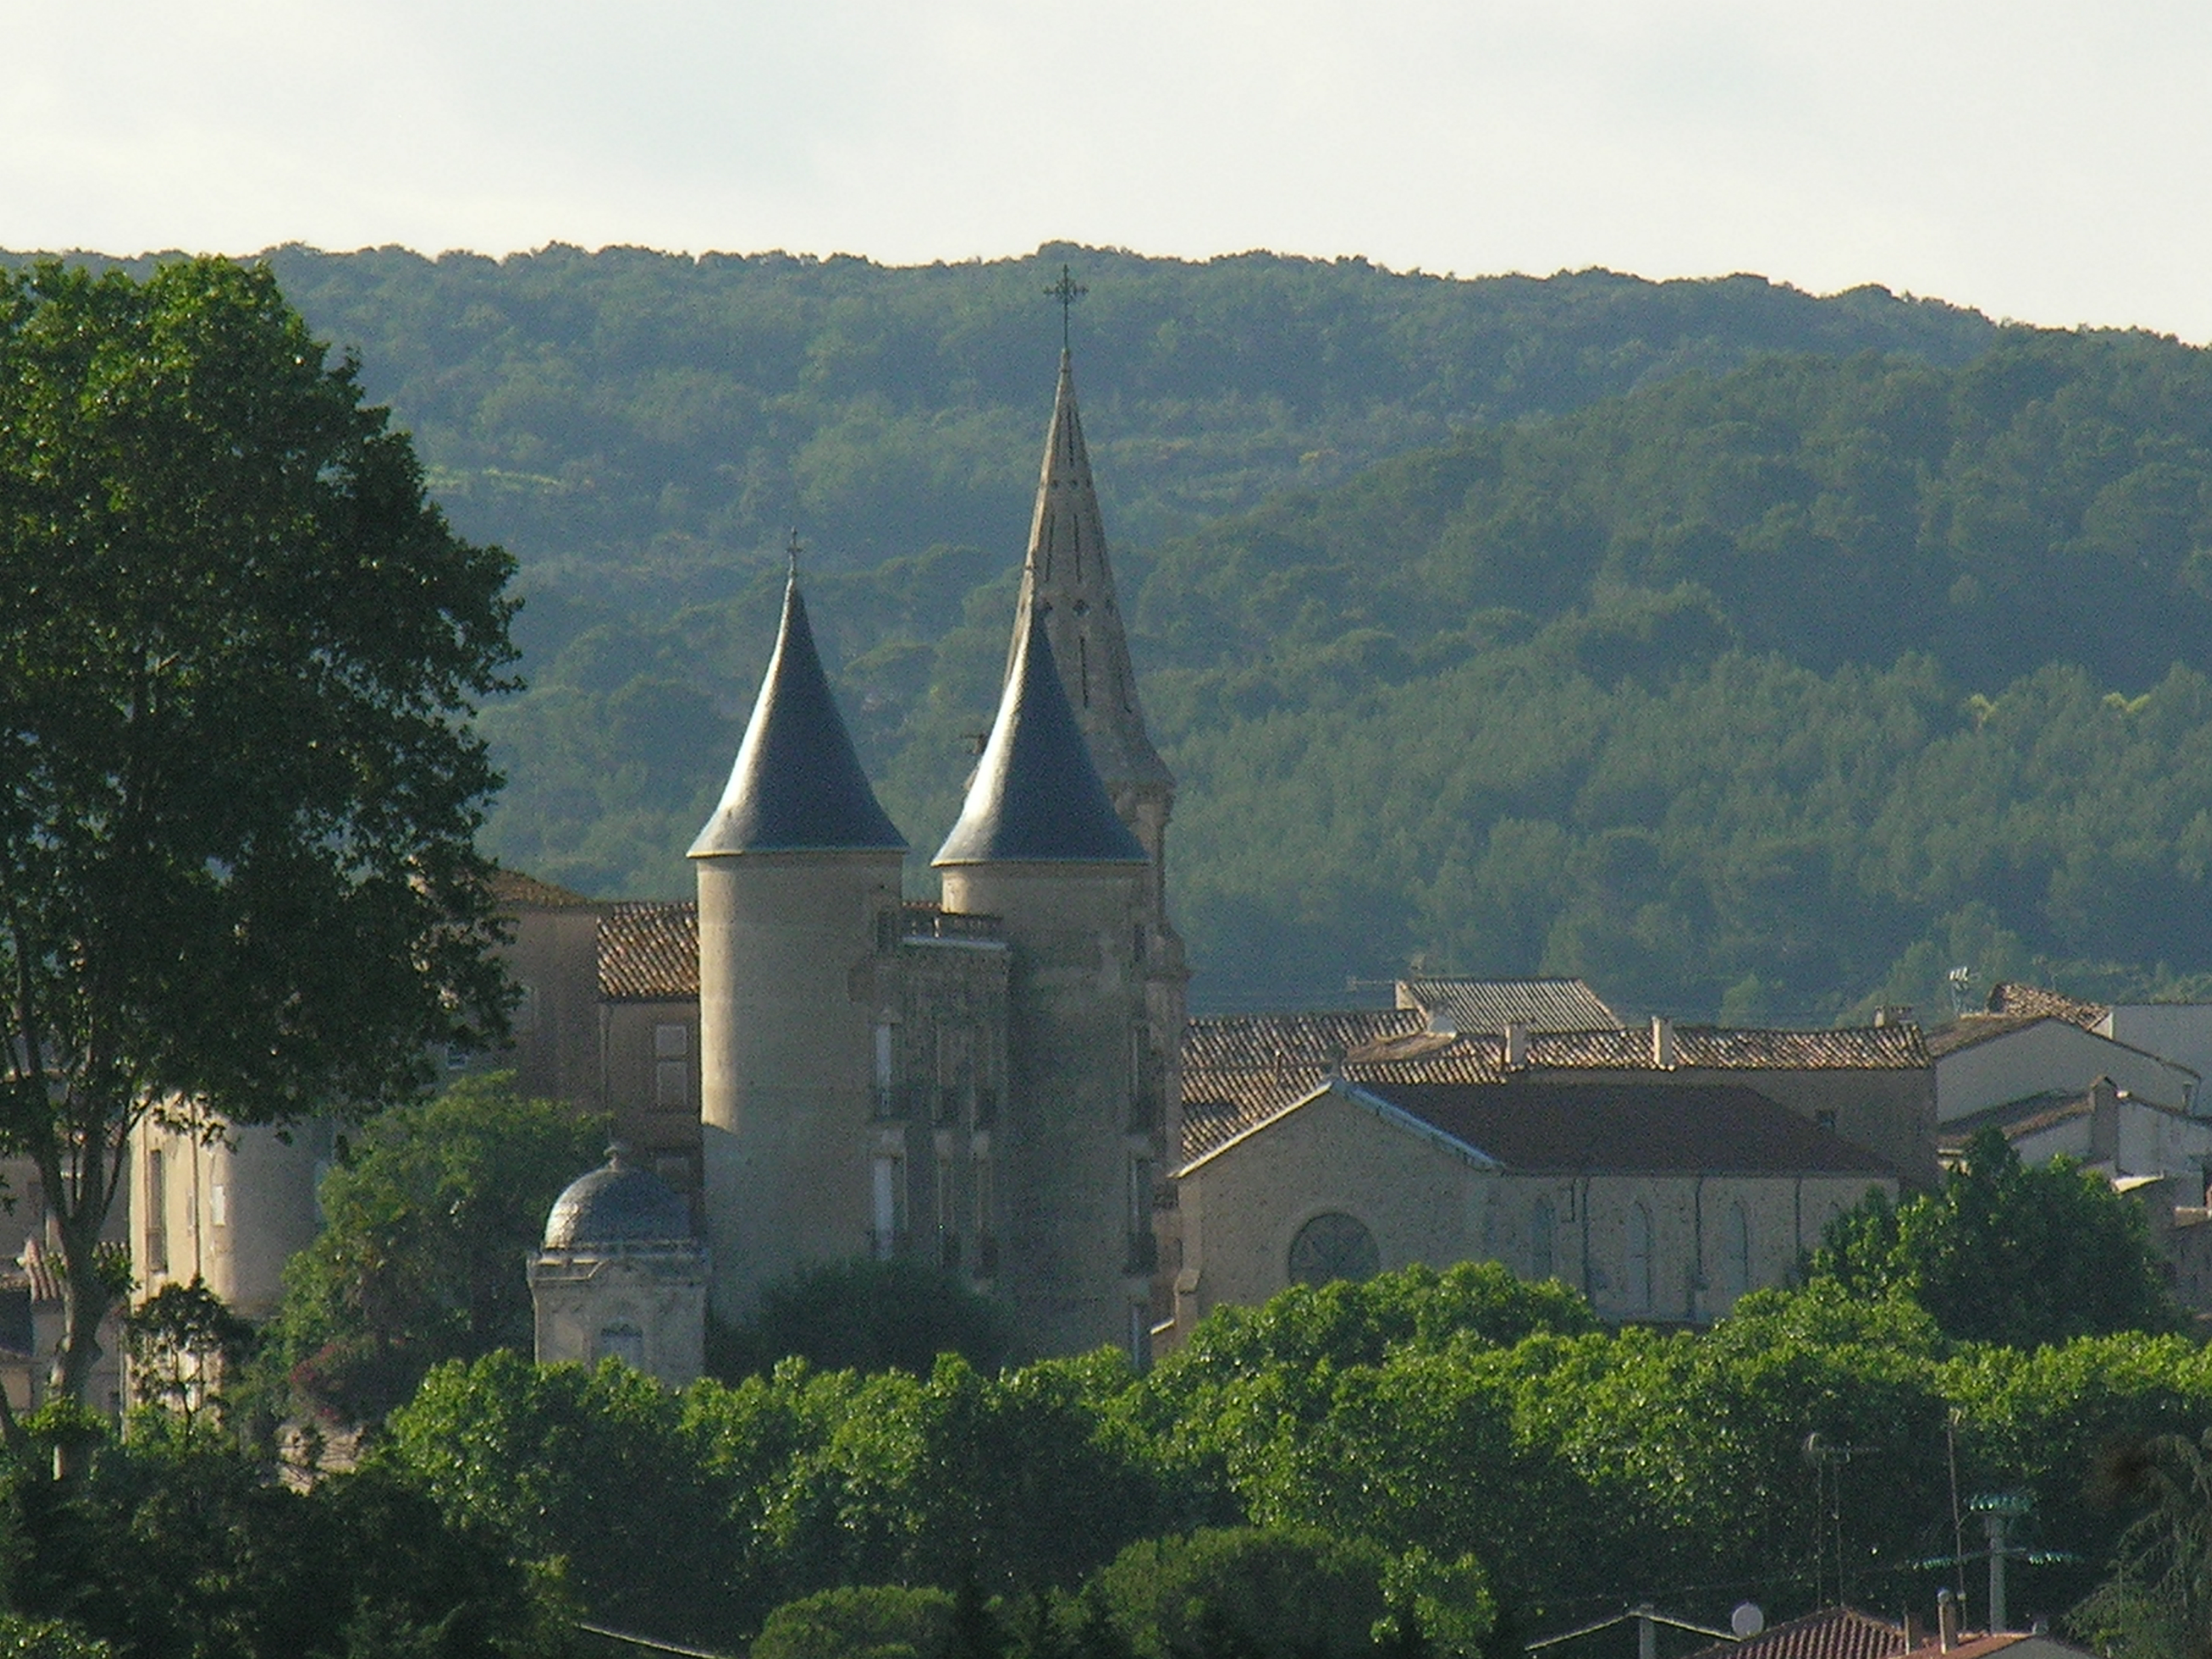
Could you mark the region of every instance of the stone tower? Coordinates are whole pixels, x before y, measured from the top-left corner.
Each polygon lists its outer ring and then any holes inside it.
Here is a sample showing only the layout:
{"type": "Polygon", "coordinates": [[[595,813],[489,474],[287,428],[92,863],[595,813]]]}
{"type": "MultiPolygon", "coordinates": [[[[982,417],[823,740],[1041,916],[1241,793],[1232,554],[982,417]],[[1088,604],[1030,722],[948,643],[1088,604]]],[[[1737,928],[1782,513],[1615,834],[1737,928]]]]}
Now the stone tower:
{"type": "MultiPolygon", "coordinates": [[[[1138,970],[1145,986],[1146,1034],[1139,1084],[1166,1149],[1180,1145],[1180,1068],[1188,976],[1183,945],[1167,914],[1165,837],[1176,791],[1174,778],[1149,738],[1141,709],[1077,402],[1070,353],[1063,349],[1041,471],[1009,658],[1009,682],[1030,618],[1042,617],[1066,698],[1115,811],[1141,843],[1148,866],[1140,896],[1138,970]]],[[[1175,1242],[1171,1225],[1163,1231],[1170,1257],[1175,1242]]]]}
{"type": "Polygon", "coordinates": [[[875,799],[836,707],[811,634],[794,570],[786,593],[778,640],[724,796],[691,848],[698,890],[702,1176],[715,1314],[732,1321],[750,1313],[761,1288],[811,1264],[868,1254],[872,1245],[871,1122],[875,1096],[875,1014],[861,979],[882,939],[897,933],[904,841],[875,799]]]}
{"type": "Polygon", "coordinates": [[[998,1207],[1005,1242],[996,1291],[1013,1307],[1020,1345],[1034,1352],[1067,1352],[1114,1342],[1141,1359],[1148,1351],[1157,1256],[1152,1210],[1164,1149],[1157,1104],[1147,1091],[1152,1029],[1144,960],[1150,863],[1144,846],[1115,812],[1063,683],[1042,604],[1022,618],[998,713],[957,824],[937,855],[945,912],[998,916],[1010,953],[1007,1099],[993,1143],[1001,1175],[998,1207]]]}

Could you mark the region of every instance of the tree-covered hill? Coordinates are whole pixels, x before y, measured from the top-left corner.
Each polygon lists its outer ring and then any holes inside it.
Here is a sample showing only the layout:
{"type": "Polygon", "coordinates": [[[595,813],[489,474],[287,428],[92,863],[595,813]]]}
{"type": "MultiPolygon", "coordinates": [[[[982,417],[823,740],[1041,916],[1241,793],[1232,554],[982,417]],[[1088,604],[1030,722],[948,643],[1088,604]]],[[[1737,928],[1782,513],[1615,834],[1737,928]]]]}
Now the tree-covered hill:
{"type": "Polygon", "coordinates": [[[1928,1004],[1946,966],[2049,974],[2110,992],[2212,966],[2203,929],[2212,799],[2212,354],[2144,337],[2018,333],[1956,370],[1875,358],[1782,359],[1653,386],[1545,424],[1491,429],[1170,544],[1152,564],[1137,606],[1161,719],[1185,781],[1183,896],[1200,960],[1285,981],[1279,964],[1370,952],[1369,972],[1409,951],[1462,971],[1585,971],[1626,1000],[1758,1018],[1838,1012],[1881,997],[1928,1004]]]}
{"type": "Polygon", "coordinates": [[[1726,369],[1755,351],[1885,349],[1954,363],[1982,347],[1991,328],[1978,313],[1865,289],[1825,301],[1751,276],[1658,284],[1605,272],[1466,282],[1261,253],[1196,263],[1053,245],[1026,258],[896,269],[853,258],[670,256],[635,249],[550,249],[509,258],[277,249],[271,258],[289,295],[335,341],[360,348],[371,390],[393,402],[463,525],[574,580],[678,577],[688,592],[726,592],[732,553],[773,549],[797,522],[830,566],[861,565],[944,543],[1018,551],[1049,391],[1056,319],[1042,290],[1066,262],[1091,290],[1074,319],[1109,520],[1122,541],[1144,545],[1297,484],[1325,483],[1474,422],[1558,412],[1692,368],[1726,369]]]}
{"type": "Polygon", "coordinates": [[[529,691],[485,715],[512,781],[489,829],[505,859],[600,893],[684,891],[682,853],[721,784],[771,635],[785,526],[807,537],[811,601],[871,769],[926,869],[994,701],[1047,401],[1055,322],[1042,289],[1066,260],[1092,290],[1074,316],[1085,411],[1151,719],[1183,786],[1172,848],[1200,1006],[1322,1000],[1421,957],[1432,970],[1586,972],[1620,1001],[1745,1018],[1833,1017],[1883,999],[1929,1004],[1946,968],[2055,975],[2102,992],[2149,989],[2212,968],[2198,926],[2211,848],[2212,361],[2148,336],[2004,330],[1972,312],[1866,289],[1820,300],[1751,277],[1657,284],[1606,273],[1467,281],[1257,254],[1195,264],[1054,246],[1024,260],[898,270],[856,260],[549,250],[513,258],[275,251],[285,289],[414,429],[441,497],[465,532],[505,540],[523,563],[529,691]]]}

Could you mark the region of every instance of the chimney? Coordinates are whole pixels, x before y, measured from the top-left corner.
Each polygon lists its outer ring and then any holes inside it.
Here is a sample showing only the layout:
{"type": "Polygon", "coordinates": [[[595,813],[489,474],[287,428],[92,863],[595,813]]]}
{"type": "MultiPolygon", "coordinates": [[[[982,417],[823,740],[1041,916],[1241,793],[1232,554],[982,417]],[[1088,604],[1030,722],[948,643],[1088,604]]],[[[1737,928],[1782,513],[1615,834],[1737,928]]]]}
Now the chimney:
{"type": "Polygon", "coordinates": [[[1958,1644],[1959,1618],[1956,1601],[1952,1591],[1947,1588],[1939,1589],[1937,1596],[1938,1651],[1948,1653],[1958,1644]]]}
{"type": "Polygon", "coordinates": [[[2119,1146],[2118,1091],[2109,1076],[2100,1076],[2090,1085],[2091,1118],[2089,1164],[2112,1163],[2115,1175],[2123,1173],[2118,1167],[2119,1146]]]}
{"type": "Polygon", "coordinates": [[[1516,1019],[1507,1021],[1504,1029],[1504,1064],[1509,1070],[1525,1068],[1528,1063],[1528,1054],[1530,1030],[1527,1021],[1516,1019]]]}
{"type": "Polygon", "coordinates": [[[1926,1638],[1926,1633],[1918,1614],[1909,1610],[1904,1614],[1903,1651],[1909,1654],[1918,1649],[1926,1638]]]}
{"type": "Polygon", "coordinates": [[[1651,1056],[1653,1066],[1662,1070],[1673,1070],[1677,1064],[1674,1027],[1670,1017],[1655,1014],[1651,1020],[1651,1056]]]}

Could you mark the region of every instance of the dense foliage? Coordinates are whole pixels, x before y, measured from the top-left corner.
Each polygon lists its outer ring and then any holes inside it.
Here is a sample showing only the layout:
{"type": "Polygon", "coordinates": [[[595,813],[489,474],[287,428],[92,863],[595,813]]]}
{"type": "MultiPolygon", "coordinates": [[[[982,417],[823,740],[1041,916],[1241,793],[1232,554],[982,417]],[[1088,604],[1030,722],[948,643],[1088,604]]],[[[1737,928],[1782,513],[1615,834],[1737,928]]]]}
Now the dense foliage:
{"type": "MultiPolygon", "coordinates": [[[[990,1597],[1010,1652],[1164,1651],[1163,1586],[1189,1563],[1162,1540],[1252,1527],[1273,1542],[1203,1544],[1242,1556],[1263,1585],[1291,1540],[1317,1532],[1370,1564],[1376,1618],[1411,1608],[1429,1650],[1507,1650],[1648,1595],[1711,1623],[1750,1596],[1778,1618],[1838,1598],[1893,1612],[1929,1606],[1944,1574],[1916,1565],[1953,1548],[1952,1467],[1961,1494],[2019,1490],[2033,1499],[2030,1542],[2081,1559],[2015,1568],[2014,1608],[2062,1613],[2105,1577],[2134,1511],[2094,1490],[2091,1476],[2110,1449],[2212,1429],[2212,1357],[2191,1340],[2134,1332],[2025,1349],[1954,1341],[1907,1299],[1852,1297],[1834,1283],[1756,1296],[1706,1334],[1599,1330],[1572,1294],[1475,1265],[1287,1292],[1264,1307],[1207,1322],[1186,1350],[1142,1378],[1109,1353],[985,1376],[950,1358],[927,1375],[823,1373],[794,1363],[733,1388],[706,1382],[676,1397],[617,1366],[538,1371],[507,1355],[440,1370],[396,1419],[382,1465],[458,1522],[506,1532],[525,1559],[556,1565],[582,1603],[611,1625],[727,1650],[761,1628],[775,1607],[836,1589],[881,1583],[990,1597]],[[1809,1434],[1854,1453],[1816,1480],[1803,1452],[1809,1434]]],[[[837,1618],[891,1613],[841,1601],[837,1618]]],[[[836,1610],[817,1602],[800,1622],[813,1629],[836,1610]]]]}
{"type": "Polygon", "coordinates": [[[288,290],[318,327],[357,347],[434,465],[435,485],[470,527],[552,566],[563,583],[613,591],[642,580],[684,595],[726,591],[732,560],[770,552],[797,521],[838,568],[947,543],[1018,551],[1044,418],[1058,318],[1042,291],[1067,260],[1091,290],[1076,317],[1109,512],[1124,540],[1144,544],[1291,487],[1334,481],[1382,458],[1444,438],[1457,423],[1556,413],[1689,368],[1726,369],[1757,350],[1899,351],[1935,362],[1961,362],[1988,340],[1992,325],[1975,313],[1866,288],[1826,301],[1752,276],[1659,284],[1606,272],[1468,281],[1257,253],[1197,263],[1051,245],[1024,258],[901,270],[854,258],[669,256],[635,248],[428,259],[395,248],[337,256],[287,247],[269,256],[288,290]]]}
{"type": "MultiPolygon", "coordinates": [[[[1416,607],[1458,646],[1422,654],[1411,631],[1394,647],[1355,615],[1328,638],[1276,640],[1277,611],[1338,605],[1343,573],[1291,557],[1252,594],[1266,637],[1206,636],[1219,595],[1176,620],[1194,590],[1180,577],[1139,606],[1147,546],[1291,489],[1313,489],[1458,431],[1556,416],[1692,370],[1721,374],[1763,352],[1887,352],[1938,367],[1962,364],[1996,337],[1978,314],[1866,289],[1822,301],[1751,277],[1656,284],[1603,272],[1466,282],[1259,254],[1196,264],[1056,246],[1024,260],[896,270],[852,258],[702,258],[556,248],[508,259],[276,250],[272,264],[315,325],[363,349],[372,385],[415,430],[441,499],[471,532],[506,541],[523,561],[532,691],[486,724],[514,785],[492,814],[489,842],[507,860],[597,892],[684,891],[682,853],[718,789],[769,635],[773,547],[798,522],[867,757],[901,823],[925,854],[950,820],[969,733],[988,720],[1048,383],[1052,315],[1040,289],[1066,258],[1092,290],[1076,319],[1092,438],[1160,727],[1185,778],[1180,908],[1196,947],[1201,1003],[1321,994],[1425,951],[1435,962],[1531,968],[1544,951],[1634,996],[1650,991],[1650,938],[1698,919],[1680,902],[1626,940],[1570,913],[1604,904],[1579,866],[1620,859],[1495,859],[1419,819],[1467,794],[1466,780],[1413,788],[1395,769],[1437,757],[1373,746],[1384,726],[1443,730],[1480,688],[1446,685],[1447,705],[1369,711],[1375,728],[1344,732],[1312,705],[1442,672],[1488,638],[1453,591],[1416,607]],[[1297,859],[1263,880],[1239,843],[1254,808],[1297,859]],[[1507,930],[1482,896],[1499,879],[1551,882],[1507,930]],[[1346,736],[1362,778],[1316,776],[1315,761],[1346,736]],[[1318,787],[1358,782],[1322,826],[1304,822],[1318,787]],[[1261,709],[1279,713],[1271,731],[1231,728],[1261,709]],[[1217,689],[1202,671],[1218,667],[1250,682],[1217,689]]],[[[1754,936],[1728,940],[1668,995],[1782,1006],[1847,985],[1863,993],[1901,946],[1802,966],[1769,960],[1754,936]]],[[[1423,504],[1351,532],[1358,581],[1390,582],[1423,504]]],[[[1507,816],[1583,834],[1555,799],[1522,798],[1507,816]]],[[[1722,853],[1731,895],[1772,862],[1722,853]]],[[[1528,604],[1522,582],[1475,596],[1470,610],[1528,604]]],[[[1515,734],[1476,732],[1461,752],[1478,758],[1515,734]]],[[[1530,545],[1527,564],[1551,565],[1559,550],[1530,545]]]]}
{"type": "Polygon", "coordinates": [[[447,1521],[424,1495],[376,1472],[328,1478],[304,1494],[272,1480],[264,1468],[201,1432],[164,1433],[156,1419],[144,1419],[130,1443],[103,1445],[77,1480],[56,1485],[27,1465],[0,1471],[7,1544],[6,1597],[15,1616],[0,1620],[0,1651],[40,1659],[549,1659],[568,1650],[567,1611],[550,1589],[514,1562],[503,1539],[447,1521]]]}
{"type": "Polygon", "coordinates": [[[1831,1224],[1808,1266],[1814,1281],[1831,1280],[1858,1297],[1903,1296],[1923,1308],[1953,1337],[2025,1348],[2125,1331],[2176,1332],[2189,1328],[2189,1317],[2173,1299],[2166,1266],[2150,1243],[2142,1206],[2116,1192],[2108,1179],[2068,1159],[2026,1167],[2000,1130],[1985,1127],[1970,1142],[1964,1164],[1948,1170],[1939,1193],[1911,1194],[1893,1208],[1879,1192],[1831,1224]]]}
{"type": "Polygon", "coordinates": [[[605,1121],[565,1103],[519,1097],[508,1073],[463,1078],[435,1098],[390,1109],[353,1134],[318,1191],[325,1224],[312,1244],[286,1264],[284,1302],[267,1333],[250,1402],[272,1418],[299,1404],[343,1423],[374,1423],[412,1395],[424,1374],[438,1362],[532,1346],[532,1310],[524,1270],[555,1199],[574,1179],[601,1161],[605,1121]]]}
{"type": "MultiPolygon", "coordinates": [[[[1585,972],[1620,1000],[1742,1019],[1837,1017],[1884,1001],[1936,1004],[1945,970],[2042,975],[2099,994],[2178,989],[2212,968],[2193,927],[2212,847],[2207,635],[2212,370],[2203,352],[2138,335],[2037,333],[1868,290],[1820,301],[1751,280],[1654,285],[1602,274],[1469,283],[1259,256],[1198,265],[1084,252],[1080,370],[1150,715],[1181,781],[1176,896],[1205,1006],[1316,1000],[1419,959],[1433,970],[1585,972]]],[[[815,606],[870,767],[924,856],[953,815],[969,734],[988,720],[1046,392],[1044,278],[1058,258],[893,272],[857,260],[702,259],[556,249],[508,261],[282,252],[276,264],[319,325],[366,345],[464,524],[508,538],[525,561],[532,690],[486,721],[514,780],[489,827],[508,860],[596,891],[684,891],[681,854],[720,784],[773,629],[775,579],[766,549],[793,519],[811,539],[815,606]]]]}
{"type": "Polygon", "coordinates": [[[495,775],[468,717],[510,661],[507,556],[459,539],[428,501],[409,441],[363,400],[356,364],[331,363],[265,270],[210,259],[169,263],[142,282],[48,264],[0,274],[0,1145],[34,1164],[59,1236],[67,1323],[56,1381],[81,1395],[98,1351],[94,1331],[122,1288],[100,1252],[135,1125],[165,1112],[197,1133],[204,1109],[249,1123],[393,1097],[422,1080],[426,1045],[504,1030],[487,860],[474,840],[495,775]]]}

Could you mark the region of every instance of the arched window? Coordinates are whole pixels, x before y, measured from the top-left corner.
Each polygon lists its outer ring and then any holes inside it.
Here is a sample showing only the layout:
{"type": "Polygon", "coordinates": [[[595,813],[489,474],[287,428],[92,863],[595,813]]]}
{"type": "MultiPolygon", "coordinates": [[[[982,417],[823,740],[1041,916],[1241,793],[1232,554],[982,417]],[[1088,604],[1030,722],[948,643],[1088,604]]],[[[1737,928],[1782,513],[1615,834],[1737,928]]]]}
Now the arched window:
{"type": "Polygon", "coordinates": [[[1752,1279],[1752,1247],[1750,1222],[1746,1206],[1741,1202],[1731,1203],[1723,1218],[1721,1285],[1729,1298],[1740,1297],[1750,1291],[1752,1279]]]}
{"type": "Polygon", "coordinates": [[[1324,1212],[1304,1224],[1293,1240],[1289,1255],[1289,1278],[1297,1284],[1320,1285],[1342,1279],[1361,1280],[1374,1275],[1380,1269],[1379,1249],[1370,1230],[1353,1217],[1341,1212],[1324,1212]]]}
{"type": "Polygon", "coordinates": [[[1556,1221],[1554,1208],[1548,1197],[1538,1197],[1530,1215],[1528,1262],[1530,1279],[1540,1281],[1555,1277],[1555,1240],[1556,1221]]]}
{"type": "Polygon", "coordinates": [[[1628,1307],[1637,1310],[1650,1310],[1654,1301],[1653,1249],[1653,1227],[1650,1212],[1640,1200],[1632,1204],[1626,1220],[1625,1259],[1624,1292],[1628,1307]]]}

